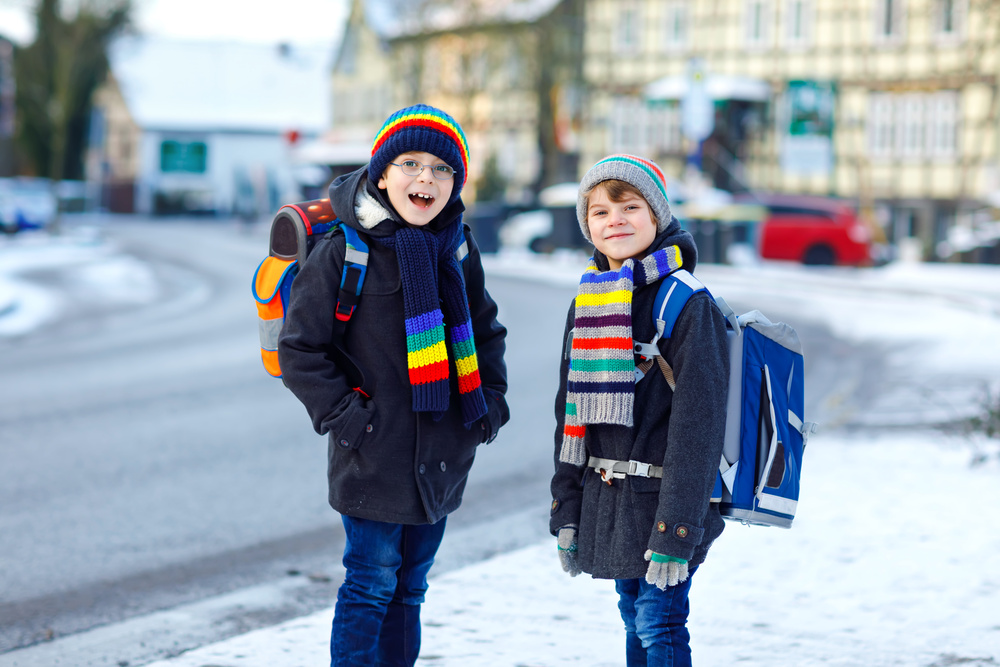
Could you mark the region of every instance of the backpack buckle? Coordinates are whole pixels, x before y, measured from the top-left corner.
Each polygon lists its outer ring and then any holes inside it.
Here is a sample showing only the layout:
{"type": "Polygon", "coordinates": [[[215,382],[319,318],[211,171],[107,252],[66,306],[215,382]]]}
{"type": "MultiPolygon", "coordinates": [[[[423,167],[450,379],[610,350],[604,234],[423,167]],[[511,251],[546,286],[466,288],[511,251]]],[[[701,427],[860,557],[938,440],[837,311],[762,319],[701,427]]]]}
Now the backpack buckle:
{"type": "Polygon", "coordinates": [[[335,316],[337,320],[345,322],[350,320],[354,310],[355,306],[354,304],[349,305],[343,304],[338,300],[335,310],[335,316]]]}
{"type": "Polygon", "coordinates": [[[627,474],[632,476],[649,477],[651,464],[633,460],[628,461],[629,468],[627,474]]]}

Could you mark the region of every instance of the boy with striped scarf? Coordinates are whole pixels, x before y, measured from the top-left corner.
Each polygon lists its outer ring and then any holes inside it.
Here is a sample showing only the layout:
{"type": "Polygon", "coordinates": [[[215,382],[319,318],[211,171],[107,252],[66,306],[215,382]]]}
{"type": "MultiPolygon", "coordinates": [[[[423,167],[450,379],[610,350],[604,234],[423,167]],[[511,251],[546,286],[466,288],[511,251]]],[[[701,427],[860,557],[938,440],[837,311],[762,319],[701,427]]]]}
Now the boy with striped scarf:
{"type": "Polygon", "coordinates": [[[329,434],[328,458],[329,503],[341,514],[345,532],[345,580],[338,593],[331,639],[332,666],[414,665],[420,650],[420,607],[448,514],[459,507],[478,444],[490,442],[510,416],[504,396],[507,387],[504,357],[506,331],[497,320],[497,306],[487,291],[478,246],[462,219],[463,205],[460,194],[468,174],[468,144],[460,125],[443,110],[418,104],[393,113],[376,136],[369,165],[335,180],[330,187],[331,205],[341,221],[357,230],[369,247],[363,293],[340,342],[334,339],[338,290],[348,248],[342,234],[335,231],[317,243],[295,279],[278,346],[283,381],[304,404],[318,433],[329,434]]]}
{"type": "Polygon", "coordinates": [[[641,377],[633,345],[654,339],[652,307],[661,279],[680,268],[693,272],[698,258],[695,243],[670,212],[664,175],[656,163],[631,155],[612,155],[596,163],[581,180],[576,211],[583,235],[596,246],[567,317],[556,411],[555,458],[550,526],[564,570],[574,576],[584,571],[596,578],[614,579],[626,632],[627,666],[691,666],[687,623],[691,577],[724,527],[717,505],[709,503],[722,451],[725,428],[728,358],[724,318],[707,292],[693,295],[680,313],[671,336],[658,341],[658,350],[673,372],[675,390],[655,367],[641,377]]]}

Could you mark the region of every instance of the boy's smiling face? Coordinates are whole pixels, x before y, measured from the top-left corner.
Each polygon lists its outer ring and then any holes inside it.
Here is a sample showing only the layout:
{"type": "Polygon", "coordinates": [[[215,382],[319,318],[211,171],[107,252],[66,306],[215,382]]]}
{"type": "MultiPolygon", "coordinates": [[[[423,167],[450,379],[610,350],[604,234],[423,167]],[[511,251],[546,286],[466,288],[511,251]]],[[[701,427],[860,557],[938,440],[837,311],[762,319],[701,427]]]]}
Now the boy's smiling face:
{"type": "Polygon", "coordinates": [[[379,188],[385,190],[390,202],[400,216],[407,222],[416,226],[423,226],[428,224],[442,211],[449,200],[454,187],[454,177],[447,179],[437,178],[433,173],[433,166],[447,164],[445,161],[430,153],[415,151],[403,153],[391,161],[397,165],[406,160],[413,160],[425,166],[417,176],[407,176],[399,166],[389,165],[377,184],[379,188]]]}
{"type": "Polygon", "coordinates": [[[619,202],[612,201],[604,184],[599,184],[589,193],[587,211],[587,222],[594,246],[607,257],[611,269],[618,270],[626,259],[644,257],[648,249],[656,237],[657,226],[648,203],[641,195],[626,191],[619,202]]]}

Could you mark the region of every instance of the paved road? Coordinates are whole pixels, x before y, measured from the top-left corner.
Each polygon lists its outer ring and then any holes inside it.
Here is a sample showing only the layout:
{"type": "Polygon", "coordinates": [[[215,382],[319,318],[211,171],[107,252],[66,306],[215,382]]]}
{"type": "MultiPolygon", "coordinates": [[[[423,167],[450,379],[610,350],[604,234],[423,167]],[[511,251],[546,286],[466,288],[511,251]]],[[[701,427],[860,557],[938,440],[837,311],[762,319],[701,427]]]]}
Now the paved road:
{"type": "MultiPolygon", "coordinates": [[[[303,409],[279,383],[263,374],[257,350],[255,310],[249,294],[250,277],[265,245],[264,229],[247,232],[225,221],[134,222],[106,223],[102,234],[153,268],[162,292],[153,306],[108,309],[91,307],[83,297],[58,321],[28,337],[0,342],[0,653],[248,587],[281,581],[280,595],[262,608],[225,612],[225,619],[184,639],[192,646],[329,605],[335,594],[342,533],[336,516],[325,503],[325,442],[311,431],[303,409]]],[[[573,289],[492,277],[490,287],[510,331],[508,353],[513,420],[494,444],[480,451],[463,507],[450,518],[449,537],[456,545],[441,567],[451,567],[532,541],[543,533],[551,459],[552,399],[562,322],[573,289]],[[476,530],[510,516],[526,516],[521,525],[503,530],[476,530]]],[[[866,378],[877,371],[877,352],[844,345],[819,328],[790,319],[799,329],[811,353],[807,381],[810,418],[844,423],[844,401],[831,399],[845,386],[867,386],[866,378]]],[[[32,278],[72,293],[79,288],[65,272],[39,273],[32,278]]],[[[168,650],[161,647],[132,648],[121,655],[134,662],[168,650]]]]}

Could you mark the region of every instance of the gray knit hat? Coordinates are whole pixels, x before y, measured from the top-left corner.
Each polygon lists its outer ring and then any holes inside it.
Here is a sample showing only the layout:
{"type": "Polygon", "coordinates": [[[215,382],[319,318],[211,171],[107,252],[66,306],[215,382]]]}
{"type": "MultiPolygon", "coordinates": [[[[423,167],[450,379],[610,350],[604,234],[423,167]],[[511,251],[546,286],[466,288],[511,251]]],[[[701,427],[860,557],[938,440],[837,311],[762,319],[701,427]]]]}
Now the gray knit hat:
{"type": "Polygon", "coordinates": [[[661,169],[652,161],[626,154],[619,154],[606,157],[596,163],[584,176],[580,184],[577,201],[577,214],[582,233],[587,240],[592,242],[587,222],[587,203],[584,195],[601,182],[609,180],[617,180],[625,182],[637,188],[649,205],[657,220],[657,234],[662,232],[670,225],[671,217],[665,177],[661,169]]]}

